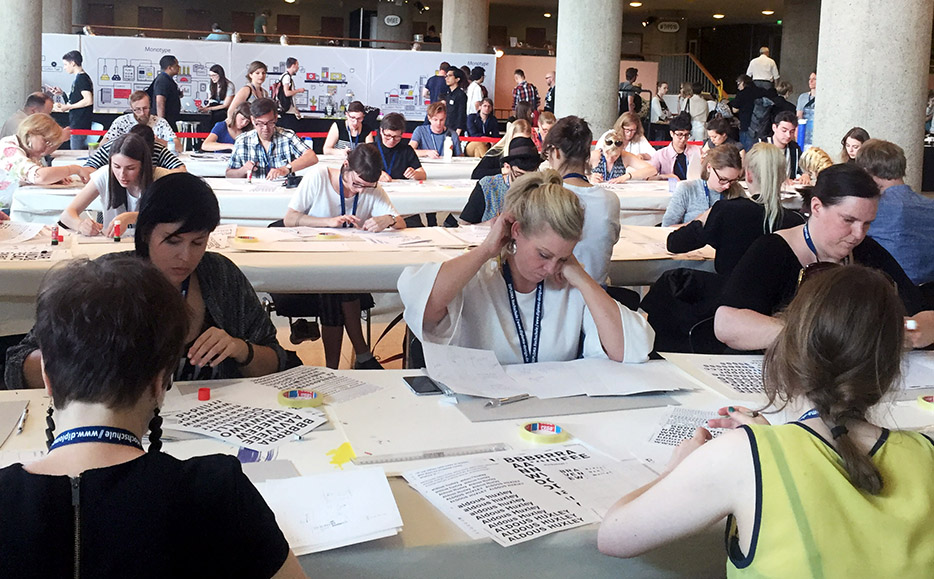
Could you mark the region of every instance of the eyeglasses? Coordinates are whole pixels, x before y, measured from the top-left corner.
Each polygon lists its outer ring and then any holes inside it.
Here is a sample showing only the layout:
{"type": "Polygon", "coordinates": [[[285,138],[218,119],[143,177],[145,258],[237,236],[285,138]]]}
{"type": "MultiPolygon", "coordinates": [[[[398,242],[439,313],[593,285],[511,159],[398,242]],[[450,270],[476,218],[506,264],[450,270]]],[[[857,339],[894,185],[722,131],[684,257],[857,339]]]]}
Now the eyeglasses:
{"type": "Polygon", "coordinates": [[[686,131],[679,131],[671,133],[673,137],[678,137],[676,138],[684,139],[689,137],[691,133],[686,131]]]}
{"type": "Polygon", "coordinates": [[[277,120],[263,121],[259,121],[254,119],[253,122],[255,128],[271,128],[269,127],[275,128],[277,120]]]}
{"type": "Polygon", "coordinates": [[[392,141],[398,141],[402,139],[402,135],[401,133],[396,135],[394,135],[386,131],[382,131],[382,135],[384,139],[392,141]]]}
{"type": "Polygon", "coordinates": [[[729,179],[725,179],[721,177],[715,168],[711,164],[710,168],[718,179],[720,184],[724,186],[728,186],[738,182],[741,178],[729,179]]]}
{"type": "Polygon", "coordinates": [[[615,145],[616,147],[620,147],[624,145],[624,141],[619,140],[607,139],[605,141],[605,145],[607,146],[611,146],[615,145]]]}

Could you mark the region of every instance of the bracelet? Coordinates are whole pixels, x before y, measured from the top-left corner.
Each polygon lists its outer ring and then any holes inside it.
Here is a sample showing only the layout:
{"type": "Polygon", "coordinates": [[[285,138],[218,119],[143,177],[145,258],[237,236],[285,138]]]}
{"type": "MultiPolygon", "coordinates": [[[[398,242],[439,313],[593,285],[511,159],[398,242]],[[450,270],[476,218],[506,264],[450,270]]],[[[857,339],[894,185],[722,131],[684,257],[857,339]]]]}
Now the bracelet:
{"type": "Polygon", "coordinates": [[[243,362],[237,363],[241,366],[247,366],[253,361],[254,357],[254,348],[252,343],[248,340],[244,340],[247,346],[248,350],[248,354],[246,360],[243,362]]]}

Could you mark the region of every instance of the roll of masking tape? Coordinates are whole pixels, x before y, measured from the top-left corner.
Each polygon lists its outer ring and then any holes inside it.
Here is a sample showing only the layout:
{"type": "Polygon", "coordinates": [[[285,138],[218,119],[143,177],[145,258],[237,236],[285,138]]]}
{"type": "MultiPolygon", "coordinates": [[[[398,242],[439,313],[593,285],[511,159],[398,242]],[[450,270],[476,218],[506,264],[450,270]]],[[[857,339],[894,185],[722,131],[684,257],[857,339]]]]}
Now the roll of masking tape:
{"type": "Polygon", "coordinates": [[[917,400],[919,406],[923,409],[934,412],[934,396],[930,395],[920,395],[917,400]]]}
{"type": "Polygon", "coordinates": [[[520,436],[525,440],[532,442],[543,444],[551,444],[563,442],[570,438],[570,434],[560,426],[555,424],[539,422],[524,423],[520,428],[520,436]]]}
{"type": "Polygon", "coordinates": [[[291,408],[307,408],[320,406],[323,402],[323,398],[315,392],[310,390],[294,389],[281,391],[277,397],[279,404],[291,408]]]}

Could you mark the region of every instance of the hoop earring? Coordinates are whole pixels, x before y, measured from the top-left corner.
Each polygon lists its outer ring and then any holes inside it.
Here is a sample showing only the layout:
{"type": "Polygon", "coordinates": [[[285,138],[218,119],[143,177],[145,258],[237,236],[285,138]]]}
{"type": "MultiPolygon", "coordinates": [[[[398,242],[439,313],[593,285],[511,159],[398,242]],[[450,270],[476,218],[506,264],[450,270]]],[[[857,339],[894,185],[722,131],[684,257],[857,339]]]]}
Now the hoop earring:
{"type": "Polygon", "coordinates": [[[54,437],[55,423],[53,417],[54,407],[50,404],[47,411],[47,416],[46,420],[47,426],[46,433],[47,441],[46,443],[48,451],[54,441],[54,437]]]}
{"type": "Polygon", "coordinates": [[[515,255],[517,251],[516,239],[512,239],[507,243],[506,248],[506,252],[511,255],[515,255]]]}
{"type": "Polygon", "coordinates": [[[149,428],[150,432],[149,437],[149,443],[150,443],[148,451],[150,453],[156,453],[160,451],[162,446],[162,442],[161,440],[163,419],[160,415],[160,411],[158,407],[153,410],[154,415],[149,424],[149,428]]]}

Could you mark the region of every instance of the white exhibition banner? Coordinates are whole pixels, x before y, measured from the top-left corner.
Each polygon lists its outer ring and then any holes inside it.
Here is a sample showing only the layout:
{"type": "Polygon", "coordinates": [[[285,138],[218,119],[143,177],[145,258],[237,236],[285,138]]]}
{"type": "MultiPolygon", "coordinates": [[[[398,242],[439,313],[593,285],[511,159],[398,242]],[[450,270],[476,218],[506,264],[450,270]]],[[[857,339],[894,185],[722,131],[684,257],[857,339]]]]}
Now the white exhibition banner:
{"type": "Polygon", "coordinates": [[[46,33],[42,35],[41,76],[42,90],[48,92],[53,88],[60,88],[66,95],[70,92],[74,76],[64,72],[62,56],[71,51],[80,49],[79,36],[66,34],[46,33]]]}
{"type": "Polygon", "coordinates": [[[147,89],[160,71],[159,59],[168,54],[175,56],[180,63],[180,72],[175,78],[183,97],[190,97],[197,103],[208,98],[210,89],[209,68],[216,63],[229,70],[230,45],[226,43],[191,40],[126,37],[81,36],[81,51],[84,58],[84,68],[94,82],[94,111],[99,112],[124,112],[129,108],[128,97],[134,91],[147,89]]]}
{"type": "Polygon", "coordinates": [[[422,95],[422,90],[441,62],[446,60],[453,66],[482,66],[486,72],[485,85],[490,95],[495,94],[495,56],[491,54],[464,54],[381,49],[299,45],[285,46],[268,43],[237,43],[195,40],[110,36],[84,36],[43,33],[42,38],[43,64],[42,85],[62,87],[67,93],[74,78],[62,70],[61,56],[71,50],[80,50],[84,59],[84,68],[94,83],[94,112],[125,112],[129,109],[128,98],[134,90],[146,90],[159,72],[159,59],[169,53],[179,60],[181,71],[175,78],[184,97],[190,97],[198,107],[208,98],[210,88],[209,67],[219,63],[237,89],[243,87],[247,81],[245,75],[249,63],[257,59],[267,65],[266,90],[281,77],[287,57],[297,57],[300,67],[295,77],[297,86],[307,88],[306,92],[294,96],[300,112],[324,112],[329,102],[338,114],[342,105],[356,99],[369,106],[380,108],[382,113],[399,112],[409,120],[423,120],[428,104],[422,95]]]}

